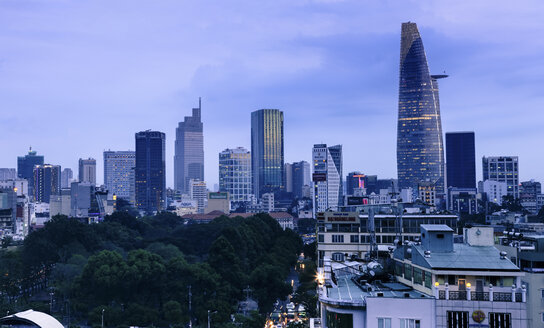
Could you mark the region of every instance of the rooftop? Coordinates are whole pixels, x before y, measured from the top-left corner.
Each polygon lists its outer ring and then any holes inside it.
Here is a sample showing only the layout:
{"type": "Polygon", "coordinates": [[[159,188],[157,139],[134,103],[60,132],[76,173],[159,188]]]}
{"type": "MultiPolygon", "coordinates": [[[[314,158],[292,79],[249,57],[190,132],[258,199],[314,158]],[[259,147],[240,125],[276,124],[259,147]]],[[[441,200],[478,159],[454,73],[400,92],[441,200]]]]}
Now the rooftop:
{"type": "MultiPolygon", "coordinates": [[[[424,250],[421,245],[412,245],[412,262],[425,267],[435,269],[468,270],[506,271],[519,271],[519,268],[507,258],[501,259],[499,250],[492,246],[472,246],[465,244],[453,244],[453,252],[435,252],[430,254],[430,257],[425,257],[424,250]]],[[[395,254],[396,259],[399,253],[395,254]]]]}
{"type": "Polygon", "coordinates": [[[452,229],[448,226],[444,224],[423,224],[419,226],[427,231],[436,231],[453,232],[453,229],[452,229]]]}

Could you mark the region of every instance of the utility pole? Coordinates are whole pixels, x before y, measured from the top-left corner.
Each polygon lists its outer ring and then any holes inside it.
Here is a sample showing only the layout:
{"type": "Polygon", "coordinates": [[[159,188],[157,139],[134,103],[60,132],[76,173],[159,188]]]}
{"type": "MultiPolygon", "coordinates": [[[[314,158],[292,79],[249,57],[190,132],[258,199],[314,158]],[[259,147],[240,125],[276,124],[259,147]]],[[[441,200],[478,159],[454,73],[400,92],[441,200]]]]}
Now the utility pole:
{"type": "Polygon", "coordinates": [[[191,305],[192,300],[191,285],[188,286],[189,305],[189,328],[192,328],[192,303],[191,305]]]}

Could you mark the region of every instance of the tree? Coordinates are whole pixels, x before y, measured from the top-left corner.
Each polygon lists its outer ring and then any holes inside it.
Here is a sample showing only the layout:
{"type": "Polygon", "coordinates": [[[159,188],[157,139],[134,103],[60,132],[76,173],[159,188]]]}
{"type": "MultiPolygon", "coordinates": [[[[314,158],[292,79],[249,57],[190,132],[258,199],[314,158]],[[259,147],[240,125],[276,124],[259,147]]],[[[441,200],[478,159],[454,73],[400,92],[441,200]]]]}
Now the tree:
{"type": "Polygon", "coordinates": [[[3,249],[5,249],[10,246],[13,241],[13,240],[12,236],[4,236],[4,238],[2,238],[1,247],[3,249]]]}
{"type": "Polygon", "coordinates": [[[163,311],[165,319],[169,325],[182,323],[183,318],[183,314],[180,303],[176,301],[169,301],[164,304],[163,311]]]}

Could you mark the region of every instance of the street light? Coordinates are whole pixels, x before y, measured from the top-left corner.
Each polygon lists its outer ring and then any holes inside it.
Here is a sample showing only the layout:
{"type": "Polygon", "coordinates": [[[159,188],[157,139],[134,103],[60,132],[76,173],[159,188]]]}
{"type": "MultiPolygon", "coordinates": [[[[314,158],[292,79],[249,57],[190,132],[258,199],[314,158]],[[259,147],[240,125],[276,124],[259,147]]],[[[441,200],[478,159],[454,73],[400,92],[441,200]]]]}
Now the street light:
{"type": "Polygon", "coordinates": [[[216,311],[212,312],[209,310],[207,310],[207,315],[208,313],[207,320],[208,318],[207,324],[207,328],[210,328],[210,315],[218,312],[216,311]]]}
{"type": "Polygon", "coordinates": [[[104,314],[105,310],[103,307],[101,314],[101,327],[104,328],[104,314]]]}

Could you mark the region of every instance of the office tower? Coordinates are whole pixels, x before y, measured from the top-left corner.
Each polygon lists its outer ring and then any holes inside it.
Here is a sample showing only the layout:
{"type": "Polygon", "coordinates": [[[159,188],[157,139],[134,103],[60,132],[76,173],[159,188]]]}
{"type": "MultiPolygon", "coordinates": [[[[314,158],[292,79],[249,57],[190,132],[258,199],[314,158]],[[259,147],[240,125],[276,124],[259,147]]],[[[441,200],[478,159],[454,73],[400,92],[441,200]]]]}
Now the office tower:
{"type": "Polygon", "coordinates": [[[304,187],[311,187],[312,184],[311,179],[311,175],[310,164],[305,161],[296,162],[292,163],[292,185],[294,196],[297,198],[304,198],[304,187]]]}
{"type": "Polygon", "coordinates": [[[437,79],[447,77],[446,75],[430,75],[425,52],[419,32],[415,23],[408,22],[402,24],[400,63],[399,96],[398,112],[397,161],[399,189],[411,187],[415,189],[420,181],[430,181],[435,184],[437,194],[444,194],[444,155],[437,79]]]}
{"type": "Polygon", "coordinates": [[[366,189],[366,183],[365,185],[366,176],[363,174],[359,172],[349,172],[346,178],[346,195],[354,195],[354,190],[359,189],[366,189]]]}
{"type": "Polygon", "coordinates": [[[13,180],[14,180],[17,178],[17,174],[16,169],[12,168],[0,168],[0,181],[13,180]]]}
{"type": "Polygon", "coordinates": [[[447,180],[446,178],[447,187],[466,188],[476,188],[476,175],[475,152],[475,137],[474,132],[448,132],[446,135],[446,170],[447,180]]]}
{"type": "Polygon", "coordinates": [[[135,133],[135,192],[135,204],[137,209],[150,213],[157,212],[165,209],[166,194],[165,171],[165,134],[161,132],[148,130],[135,133]]]}
{"type": "Polygon", "coordinates": [[[204,215],[204,210],[206,207],[207,193],[207,189],[206,182],[194,179],[190,179],[189,184],[189,195],[191,199],[197,201],[197,212],[204,215]]]}
{"type": "Polygon", "coordinates": [[[104,183],[108,191],[112,194],[116,195],[117,198],[121,198],[132,203],[134,203],[135,192],[134,171],[136,164],[136,155],[134,151],[104,151],[103,155],[104,159],[104,183]]]}
{"type": "Polygon", "coordinates": [[[251,143],[253,186],[253,192],[258,199],[263,193],[272,192],[277,193],[284,190],[283,182],[284,176],[284,148],[283,125],[283,112],[277,109],[261,109],[251,113],[251,143]]]}
{"type": "Polygon", "coordinates": [[[327,210],[335,210],[343,204],[342,193],[342,146],[340,145],[329,147],[325,144],[316,144],[313,148],[313,155],[314,169],[313,173],[314,189],[314,211],[315,213],[327,210]]]}
{"type": "Polygon", "coordinates": [[[293,168],[291,163],[285,163],[284,166],[284,184],[285,190],[288,194],[293,192],[293,168]]]}
{"type": "Polygon", "coordinates": [[[192,116],[186,116],[183,122],[179,122],[176,132],[174,164],[174,189],[184,193],[188,193],[189,183],[189,179],[196,179],[204,181],[204,159],[203,136],[203,124],[201,120],[201,101],[199,97],[199,108],[192,108],[192,116]]]}
{"type": "Polygon", "coordinates": [[[39,165],[44,165],[44,156],[40,155],[37,155],[37,152],[32,150],[30,147],[28,154],[24,156],[19,156],[17,159],[18,163],[17,167],[17,171],[18,177],[28,180],[29,184],[29,195],[34,195],[34,166],[39,165]]]}
{"type": "Polygon", "coordinates": [[[61,188],[61,167],[58,165],[45,164],[43,165],[38,165],[34,167],[34,178],[33,176],[34,184],[34,198],[36,202],[40,202],[49,203],[51,195],[59,195],[61,188]]]}
{"type": "Polygon", "coordinates": [[[508,195],[508,187],[506,182],[502,182],[490,180],[487,180],[478,182],[478,192],[486,197],[486,201],[492,202],[498,204],[499,206],[503,204],[502,203],[503,197],[508,195]]]}
{"type": "Polygon", "coordinates": [[[61,188],[70,188],[70,185],[73,179],[73,171],[69,168],[64,168],[61,173],[61,188]]]}
{"type": "Polygon", "coordinates": [[[251,155],[249,151],[241,146],[235,149],[226,149],[219,154],[219,191],[226,192],[230,195],[230,201],[237,202],[249,202],[252,198],[252,185],[251,181],[252,177],[251,170],[251,155]]]}
{"type": "Polygon", "coordinates": [[[521,182],[520,189],[519,194],[520,192],[520,202],[523,207],[532,214],[537,214],[541,208],[537,204],[537,199],[541,192],[541,183],[534,180],[527,181],[521,182]]]}
{"type": "Polygon", "coordinates": [[[482,158],[483,176],[483,181],[489,180],[507,183],[507,193],[517,199],[519,196],[519,175],[518,156],[504,156],[484,157],[482,158]]]}
{"type": "Polygon", "coordinates": [[[96,185],[96,160],[92,158],[84,159],[79,158],[79,172],[78,179],[79,177],[79,182],[88,182],[94,185],[96,185]]]}
{"type": "Polygon", "coordinates": [[[16,225],[17,209],[17,195],[15,191],[11,188],[4,188],[0,187],[0,234],[4,236],[4,233],[11,233],[15,232],[16,225]]]}

